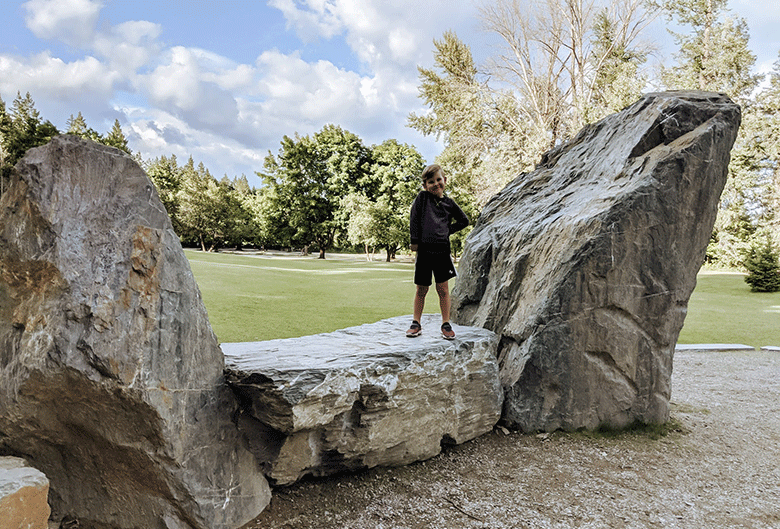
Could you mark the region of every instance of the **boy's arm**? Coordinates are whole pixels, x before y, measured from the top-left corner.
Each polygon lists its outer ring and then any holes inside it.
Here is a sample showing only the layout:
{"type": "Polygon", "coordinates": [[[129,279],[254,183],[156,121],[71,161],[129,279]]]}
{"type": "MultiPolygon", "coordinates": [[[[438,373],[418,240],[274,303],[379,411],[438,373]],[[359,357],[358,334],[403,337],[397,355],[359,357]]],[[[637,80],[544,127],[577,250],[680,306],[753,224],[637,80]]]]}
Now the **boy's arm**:
{"type": "Polygon", "coordinates": [[[449,233],[452,234],[457,232],[463,229],[469,225],[469,219],[459,206],[453,200],[452,205],[453,205],[451,221],[449,225],[449,233]]]}
{"type": "Polygon", "coordinates": [[[412,205],[410,213],[410,249],[413,251],[417,251],[418,245],[420,241],[421,235],[422,200],[421,195],[418,194],[412,205]]]}

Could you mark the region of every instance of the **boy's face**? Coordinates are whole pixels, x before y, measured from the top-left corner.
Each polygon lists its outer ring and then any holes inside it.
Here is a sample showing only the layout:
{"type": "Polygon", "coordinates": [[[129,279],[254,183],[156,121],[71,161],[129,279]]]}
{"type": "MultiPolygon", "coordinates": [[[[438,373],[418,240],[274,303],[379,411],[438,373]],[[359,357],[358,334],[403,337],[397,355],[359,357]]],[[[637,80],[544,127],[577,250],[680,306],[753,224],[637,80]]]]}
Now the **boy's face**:
{"type": "Polygon", "coordinates": [[[423,182],[423,186],[426,191],[435,195],[439,198],[442,198],[445,190],[446,184],[446,177],[442,175],[442,171],[437,171],[434,175],[430,177],[423,182]]]}

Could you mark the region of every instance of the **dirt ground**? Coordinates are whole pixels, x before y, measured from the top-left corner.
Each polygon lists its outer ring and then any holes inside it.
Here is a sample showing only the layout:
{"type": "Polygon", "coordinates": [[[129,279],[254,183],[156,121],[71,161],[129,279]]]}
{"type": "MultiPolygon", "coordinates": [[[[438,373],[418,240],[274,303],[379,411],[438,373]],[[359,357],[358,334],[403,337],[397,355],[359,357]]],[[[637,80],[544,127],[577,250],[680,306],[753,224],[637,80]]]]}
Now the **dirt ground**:
{"type": "Polygon", "coordinates": [[[556,432],[552,434],[506,434],[499,429],[471,442],[451,448],[431,460],[400,468],[373,469],[356,475],[312,481],[275,489],[271,505],[244,529],[276,528],[299,529],[555,528],[780,528],[780,352],[732,353],[676,353],[674,364],[671,422],[664,429],[623,432],[618,435],[556,432]]]}

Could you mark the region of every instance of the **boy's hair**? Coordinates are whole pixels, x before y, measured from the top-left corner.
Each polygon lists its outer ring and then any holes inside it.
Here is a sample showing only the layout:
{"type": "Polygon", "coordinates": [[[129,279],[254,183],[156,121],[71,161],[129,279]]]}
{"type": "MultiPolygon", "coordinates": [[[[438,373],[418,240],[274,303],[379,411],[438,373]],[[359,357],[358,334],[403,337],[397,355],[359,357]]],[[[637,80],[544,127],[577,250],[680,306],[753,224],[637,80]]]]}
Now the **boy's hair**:
{"type": "Polygon", "coordinates": [[[442,176],[444,176],[444,172],[440,166],[436,164],[433,164],[426,167],[423,171],[421,175],[421,179],[423,183],[428,179],[434,176],[437,172],[441,172],[442,176]]]}

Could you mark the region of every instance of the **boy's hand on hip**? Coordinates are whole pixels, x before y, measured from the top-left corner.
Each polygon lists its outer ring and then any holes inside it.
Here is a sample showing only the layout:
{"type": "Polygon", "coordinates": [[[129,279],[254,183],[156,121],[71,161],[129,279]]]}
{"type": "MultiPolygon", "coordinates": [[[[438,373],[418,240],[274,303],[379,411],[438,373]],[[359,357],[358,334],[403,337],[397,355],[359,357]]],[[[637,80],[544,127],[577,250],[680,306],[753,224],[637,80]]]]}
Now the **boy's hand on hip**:
{"type": "Polygon", "coordinates": [[[412,252],[417,252],[418,250],[418,245],[416,244],[412,244],[411,243],[410,248],[412,252]]]}

